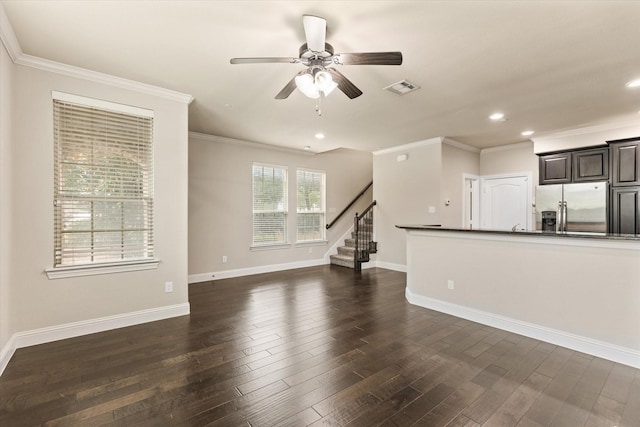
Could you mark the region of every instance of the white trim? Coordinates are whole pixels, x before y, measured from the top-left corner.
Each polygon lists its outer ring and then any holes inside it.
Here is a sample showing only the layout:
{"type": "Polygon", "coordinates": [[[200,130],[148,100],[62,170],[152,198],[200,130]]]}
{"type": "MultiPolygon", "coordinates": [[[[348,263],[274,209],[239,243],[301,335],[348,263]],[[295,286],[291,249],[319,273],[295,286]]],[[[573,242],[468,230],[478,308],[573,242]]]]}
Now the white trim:
{"type": "Polygon", "coordinates": [[[445,137],[442,142],[442,143],[456,148],[474,153],[481,153],[481,149],[450,139],[445,137]]]}
{"type": "Polygon", "coordinates": [[[3,348],[0,351],[0,376],[1,376],[9,362],[16,350],[15,339],[15,334],[10,337],[10,338],[3,348]]]}
{"type": "Polygon", "coordinates": [[[297,155],[314,156],[318,153],[311,152],[307,150],[300,150],[292,148],[277,146],[259,142],[242,140],[214,135],[201,133],[190,131],[188,134],[189,138],[210,142],[227,144],[258,149],[262,149],[274,151],[278,151],[299,154],[297,155]]]}
{"type": "MultiPolygon", "coordinates": [[[[640,124],[635,119],[634,121],[622,122],[614,122],[568,130],[555,133],[549,133],[531,138],[535,143],[549,139],[554,139],[575,136],[583,135],[606,131],[611,130],[615,130],[628,127],[636,127],[640,124]]],[[[602,141],[603,145],[606,141],[602,141]]]]}
{"type": "Polygon", "coordinates": [[[498,232],[480,229],[475,231],[463,230],[458,231],[445,229],[437,230],[425,230],[406,229],[408,235],[418,235],[422,236],[427,235],[433,237],[443,237],[456,239],[477,240],[510,242],[519,243],[538,244],[547,246],[552,245],[578,247],[607,248],[640,251],[640,240],[619,238],[621,239],[612,238],[601,237],[596,233],[582,233],[583,237],[576,237],[568,235],[560,235],[551,233],[547,234],[540,232],[534,232],[530,234],[526,232],[498,232]]]}
{"type": "Polygon", "coordinates": [[[272,244],[254,245],[250,246],[250,251],[257,251],[272,250],[287,249],[292,247],[292,243],[274,243],[272,244]]]}
{"type": "Polygon", "coordinates": [[[312,260],[300,261],[288,263],[268,265],[229,270],[214,272],[194,274],[188,276],[188,284],[231,278],[266,273],[282,271],[300,268],[310,267],[329,264],[323,259],[314,259],[312,260]]]}
{"type": "Polygon", "coordinates": [[[56,279],[105,274],[127,272],[146,270],[157,269],[161,260],[154,259],[152,260],[143,260],[119,263],[100,264],[90,265],[79,265],[64,267],[57,267],[44,270],[49,279],[56,279]]]}
{"type": "Polygon", "coordinates": [[[100,332],[141,324],[190,314],[190,303],[177,304],[98,318],[58,325],[22,332],[15,333],[4,347],[0,353],[0,375],[6,366],[16,349],[100,332]]]}
{"type": "Polygon", "coordinates": [[[405,150],[410,149],[442,143],[445,138],[443,137],[436,137],[429,139],[415,142],[383,149],[374,151],[372,152],[373,156],[387,154],[405,150]]]}
{"type": "Polygon", "coordinates": [[[7,52],[14,63],[16,62],[17,58],[23,55],[23,53],[11,24],[8,18],[4,9],[4,7],[0,2],[0,39],[4,45],[7,52]]]}
{"type": "Polygon", "coordinates": [[[116,103],[95,98],[91,98],[57,91],[52,91],[52,99],[81,105],[88,107],[92,107],[119,113],[123,113],[141,117],[153,118],[154,114],[153,110],[138,107],[124,104],[116,103]]]}
{"type": "Polygon", "coordinates": [[[21,54],[14,62],[16,64],[67,76],[134,91],[183,103],[190,104],[195,98],[191,95],[127,79],[114,76],[61,63],[25,54],[21,54]]]}
{"type": "Polygon", "coordinates": [[[179,102],[190,104],[195,98],[191,95],[171,90],[135,81],[77,67],[29,55],[24,53],[21,48],[2,4],[0,4],[0,38],[6,49],[14,64],[25,66],[50,72],[130,90],[179,102]]]}
{"type": "Polygon", "coordinates": [[[407,266],[402,264],[391,263],[385,262],[378,260],[376,260],[374,265],[373,266],[390,270],[407,273],[407,266]]]}
{"type": "Polygon", "coordinates": [[[408,302],[415,305],[472,321],[553,344],[589,354],[636,368],[640,368],[640,352],[624,347],[555,329],[545,327],[535,324],[518,320],[495,314],[415,294],[406,287],[405,296],[408,302]]]}
{"type": "Polygon", "coordinates": [[[480,156],[487,153],[491,153],[519,149],[529,148],[533,148],[533,141],[527,141],[525,142],[517,143],[501,146],[486,148],[480,150],[480,156]]]}
{"type": "Polygon", "coordinates": [[[329,242],[325,239],[320,239],[322,240],[317,240],[299,241],[294,243],[294,247],[300,247],[304,248],[305,247],[326,246],[329,242]]]}

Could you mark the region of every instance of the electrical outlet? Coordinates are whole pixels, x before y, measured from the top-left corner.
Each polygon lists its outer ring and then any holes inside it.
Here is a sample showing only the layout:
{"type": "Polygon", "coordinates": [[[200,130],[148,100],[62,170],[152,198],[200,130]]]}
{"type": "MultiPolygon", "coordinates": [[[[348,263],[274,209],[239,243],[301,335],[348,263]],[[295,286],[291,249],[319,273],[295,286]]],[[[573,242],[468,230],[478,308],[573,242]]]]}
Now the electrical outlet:
{"type": "Polygon", "coordinates": [[[454,288],[454,281],[450,279],[447,282],[447,286],[449,290],[453,290],[454,288]]]}
{"type": "Polygon", "coordinates": [[[308,248],[308,253],[311,254],[313,253],[313,248],[311,247],[308,248]]]}
{"type": "Polygon", "coordinates": [[[171,282],[165,282],[165,289],[164,287],[165,293],[169,293],[173,292],[173,283],[171,282]]]}
{"type": "Polygon", "coordinates": [[[228,258],[227,257],[225,254],[223,257],[222,255],[222,263],[227,263],[228,258]]]}

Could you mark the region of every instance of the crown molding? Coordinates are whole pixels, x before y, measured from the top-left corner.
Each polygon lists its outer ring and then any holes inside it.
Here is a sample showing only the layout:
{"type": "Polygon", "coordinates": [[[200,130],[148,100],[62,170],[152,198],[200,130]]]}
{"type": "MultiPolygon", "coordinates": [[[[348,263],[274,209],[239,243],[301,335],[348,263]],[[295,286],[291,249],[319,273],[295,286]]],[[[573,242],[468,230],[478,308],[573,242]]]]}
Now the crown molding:
{"type": "Polygon", "coordinates": [[[476,154],[481,153],[481,149],[459,142],[449,138],[445,137],[442,142],[443,143],[445,144],[462,150],[471,152],[476,154]]]}
{"type": "Polygon", "coordinates": [[[220,143],[239,146],[247,147],[255,149],[261,149],[291,153],[299,155],[314,156],[318,153],[291,148],[276,146],[268,144],[243,140],[196,132],[190,131],[189,134],[189,138],[209,142],[220,143]]]}
{"type": "Polygon", "coordinates": [[[0,39],[11,59],[15,63],[17,58],[23,54],[12,27],[4,9],[4,7],[0,2],[0,39]]]}
{"type": "Polygon", "coordinates": [[[0,39],[10,57],[14,64],[28,67],[81,79],[138,92],[187,104],[190,104],[195,98],[191,95],[139,82],[94,71],[33,56],[24,53],[21,48],[2,4],[0,2],[0,39]]]}
{"type": "Polygon", "coordinates": [[[579,128],[553,133],[546,134],[531,138],[531,140],[535,142],[547,140],[574,136],[585,135],[612,130],[630,127],[636,127],[640,125],[640,122],[636,121],[620,122],[615,122],[579,128]]]}
{"type": "Polygon", "coordinates": [[[533,148],[533,141],[526,141],[524,142],[506,145],[487,148],[480,150],[480,154],[486,154],[496,152],[513,150],[520,149],[529,148],[533,148]]]}
{"type": "Polygon", "coordinates": [[[421,147],[426,146],[442,143],[445,138],[443,137],[436,137],[429,139],[401,145],[379,150],[374,151],[371,153],[375,156],[398,152],[421,147]]]}

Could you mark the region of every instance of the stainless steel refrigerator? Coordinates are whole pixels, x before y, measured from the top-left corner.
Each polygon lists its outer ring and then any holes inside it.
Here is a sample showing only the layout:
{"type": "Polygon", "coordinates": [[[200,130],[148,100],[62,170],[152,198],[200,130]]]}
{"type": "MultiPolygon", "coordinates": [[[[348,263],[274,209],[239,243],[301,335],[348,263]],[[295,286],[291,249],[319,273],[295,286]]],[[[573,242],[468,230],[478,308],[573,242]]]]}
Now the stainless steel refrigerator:
{"type": "Polygon", "coordinates": [[[536,229],[544,231],[569,232],[590,232],[607,233],[607,181],[586,183],[547,185],[537,187],[535,204],[536,218],[536,229]]]}

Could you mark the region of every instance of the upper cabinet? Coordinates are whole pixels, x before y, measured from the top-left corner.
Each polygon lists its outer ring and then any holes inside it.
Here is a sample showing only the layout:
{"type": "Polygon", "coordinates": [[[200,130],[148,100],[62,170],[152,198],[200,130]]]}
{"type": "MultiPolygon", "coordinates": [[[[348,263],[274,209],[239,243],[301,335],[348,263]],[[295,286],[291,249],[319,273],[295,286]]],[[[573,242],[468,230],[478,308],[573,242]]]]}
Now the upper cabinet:
{"type": "Polygon", "coordinates": [[[577,182],[601,181],[609,178],[609,147],[598,148],[544,155],[539,156],[539,182],[541,185],[550,184],[557,184],[577,182]]]}
{"type": "Polygon", "coordinates": [[[582,182],[607,180],[609,177],[609,148],[607,147],[596,149],[592,149],[581,151],[572,152],[573,166],[572,174],[573,182],[582,182]]]}
{"type": "Polygon", "coordinates": [[[640,139],[636,138],[635,139],[613,142],[610,143],[612,160],[611,182],[612,186],[633,186],[640,185],[640,139]]]}
{"type": "Polygon", "coordinates": [[[554,184],[567,183],[571,182],[571,153],[565,153],[542,155],[539,158],[539,184],[554,184]]]}

